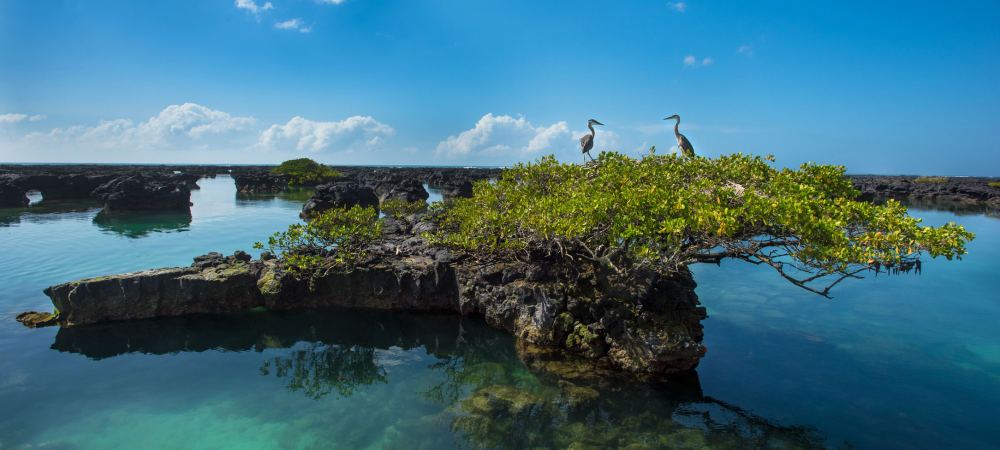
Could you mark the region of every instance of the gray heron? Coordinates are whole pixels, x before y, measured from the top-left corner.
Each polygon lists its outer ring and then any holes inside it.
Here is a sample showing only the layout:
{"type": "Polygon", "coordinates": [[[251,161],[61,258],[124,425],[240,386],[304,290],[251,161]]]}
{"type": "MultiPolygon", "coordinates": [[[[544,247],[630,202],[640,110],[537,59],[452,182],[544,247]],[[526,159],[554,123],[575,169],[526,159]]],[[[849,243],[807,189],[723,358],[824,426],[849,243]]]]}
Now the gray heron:
{"type": "Polygon", "coordinates": [[[689,157],[694,157],[695,155],[693,147],[688,139],[683,134],[679,133],[680,116],[675,114],[664,119],[667,120],[676,119],[674,130],[678,145],[679,148],[684,156],[689,157]]]}
{"type": "MultiPolygon", "coordinates": [[[[590,155],[590,151],[593,147],[594,143],[594,139],[596,132],[592,125],[605,125],[594,119],[588,119],[588,127],[591,133],[580,138],[581,151],[584,155],[588,156],[593,160],[594,158],[590,155]]],[[[583,161],[586,163],[586,156],[583,161]]]]}

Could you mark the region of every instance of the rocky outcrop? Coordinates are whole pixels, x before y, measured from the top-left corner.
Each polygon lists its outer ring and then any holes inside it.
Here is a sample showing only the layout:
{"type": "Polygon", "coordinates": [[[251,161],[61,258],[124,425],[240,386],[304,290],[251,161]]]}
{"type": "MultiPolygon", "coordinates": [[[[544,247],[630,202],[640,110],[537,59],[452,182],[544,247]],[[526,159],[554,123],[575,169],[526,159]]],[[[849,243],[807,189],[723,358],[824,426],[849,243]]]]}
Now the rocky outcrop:
{"type": "Polygon", "coordinates": [[[59,313],[59,322],[65,326],[94,323],[116,320],[124,320],[203,313],[222,313],[247,310],[260,305],[262,296],[257,288],[257,278],[251,264],[244,258],[234,256],[229,258],[215,258],[208,264],[197,264],[205,261],[196,259],[196,264],[191,267],[158,269],[85,279],[49,287],[44,291],[52,300],[54,306],[59,313]]]}
{"type": "Polygon", "coordinates": [[[980,206],[996,210],[1000,209],[1000,186],[990,185],[1000,180],[991,178],[967,177],[929,177],[856,175],[849,177],[861,194],[860,199],[868,201],[877,201],[889,199],[911,202],[950,204],[980,206]]]}
{"type": "Polygon", "coordinates": [[[374,190],[380,201],[393,200],[402,200],[406,202],[425,202],[430,195],[425,189],[420,181],[411,178],[398,181],[393,180],[376,185],[374,190]]]}
{"type": "MultiPolygon", "coordinates": [[[[102,164],[40,165],[0,164],[0,207],[21,207],[27,205],[26,191],[39,190],[43,198],[48,200],[89,198],[96,188],[120,177],[136,175],[172,179],[184,183],[189,190],[198,189],[197,180],[202,177],[214,177],[218,174],[230,174],[239,194],[277,193],[289,188],[287,176],[272,174],[273,166],[195,165],[106,165],[102,164]]],[[[441,192],[445,199],[471,196],[473,181],[500,177],[501,168],[372,167],[354,166],[333,166],[343,176],[334,182],[351,182],[376,190],[379,198],[402,198],[408,201],[426,200],[424,184],[441,192]]]]}
{"type": "Polygon", "coordinates": [[[364,207],[370,207],[379,208],[379,199],[372,188],[353,182],[339,182],[322,185],[317,188],[314,194],[304,205],[300,216],[304,217],[337,207],[351,207],[357,205],[364,207]]]}
{"type": "Polygon", "coordinates": [[[462,180],[440,185],[436,187],[441,193],[443,198],[447,200],[458,197],[459,198],[471,198],[473,195],[473,183],[468,180],[462,180]]]}
{"type": "Polygon", "coordinates": [[[0,207],[25,207],[30,203],[25,191],[17,181],[20,177],[16,175],[4,175],[0,177],[0,207]]]}
{"type": "Polygon", "coordinates": [[[351,269],[331,270],[313,277],[299,277],[285,270],[279,260],[267,257],[255,261],[242,251],[228,258],[216,253],[198,256],[191,267],[161,269],[81,280],[51,287],[46,290],[58,312],[60,325],[69,326],[119,320],[210,313],[240,312],[259,307],[282,310],[340,307],[398,311],[443,311],[484,317],[488,324],[511,333],[522,342],[559,349],[587,358],[600,366],[638,373],[663,374],[694,369],[704,352],[701,321],[706,315],[694,292],[695,283],[688,271],[667,277],[651,273],[638,275],[628,286],[613,288],[594,270],[540,257],[533,262],[483,261],[429,244],[416,233],[434,226],[418,217],[406,222],[386,219],[384,239],[367,249],[367,259],[351,269]]]}
{"type": "Polygon", "coordinates": [[[284,175],[274,174],[269,171],[265,172],[247,172],[232,175],[237,191],[244,194],[257,193],[275,193],[280,192],[289,188],[289,178],[284,175]]]}
{"type": "Polygon", "coordinates": [[[166,211],[184,211],[190,209],[190,188],[186,179],[182,177],[160,176],[140,173],[118,177],[94,189],[92,195],[103,202],[105,212],[152,210],[166,211]]]}
{"type": "Polygon", "coordinates": [[[83,199],[89,198],[92,191],[99,186],[113,179],[114,175],[95,174],[91,175],[83,174],[31,174],[18,177],[18,183],[25,191],[32,190],[38,190],[44,199],[51,200],[83,199]]]}

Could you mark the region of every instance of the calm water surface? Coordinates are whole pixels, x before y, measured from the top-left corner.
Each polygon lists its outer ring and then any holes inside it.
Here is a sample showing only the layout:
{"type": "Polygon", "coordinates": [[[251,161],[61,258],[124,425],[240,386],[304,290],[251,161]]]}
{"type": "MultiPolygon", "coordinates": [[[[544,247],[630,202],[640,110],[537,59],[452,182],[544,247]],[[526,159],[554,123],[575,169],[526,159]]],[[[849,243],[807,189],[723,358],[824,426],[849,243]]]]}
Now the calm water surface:
{"type": "Polygon", "coordinates": [[[913,211],[931,225],[956,220],[978,234],[963,262],[928,262],[922,276],[882,277],[842,285],[832,302],[795,289],[764,270],[739,263],[696,267],[699,294],[711,317],[705,321],[708,352],[695,376],[656,386],[594,376],[567,362],[519,358],[512,339],[475,319],[446,316],[337,311],[250,314],[157,320],[66,329],[25,330],[13,320],[18,311],[52,308],[41,290],[49,285],[82,277],[190,263],[192,256],[210,251],[250,250],[251,243],[294,222],[307,192],[239,198],[228,176],[200,181],[191,216],[171,214],[103,216],[95,204],[42,202],[28,209],[0,211],[0,448],[104,449],[109,448],[457,448],[469,447],[686,448],[994,448],[1000,441],[1000,326],[1000,282],[994,262],[1000,261],[1000,220],[980,215],[957,216],[949,212],[913,211]]]}

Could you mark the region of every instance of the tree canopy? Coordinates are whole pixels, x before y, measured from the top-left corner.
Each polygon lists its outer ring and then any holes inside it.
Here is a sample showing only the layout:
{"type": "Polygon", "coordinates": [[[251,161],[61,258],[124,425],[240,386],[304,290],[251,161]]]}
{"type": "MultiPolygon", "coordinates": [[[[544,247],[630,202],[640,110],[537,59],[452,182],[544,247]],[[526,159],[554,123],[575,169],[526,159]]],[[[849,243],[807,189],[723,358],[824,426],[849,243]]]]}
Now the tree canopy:
{"type": "Polygon", "coordinates": [[[285,175],[289,177],[289,185],[296,186],[314,186],[334,179],[340,176],[340,173],[331,167],[318,163],[308,158],[301,158],[297,159],[289,160],[283,162],[272,170],[273,173],[285,175]]]}
{"type": "Polygon", "coordinates": [[[791,283],[826,297],[837,283],[870,270],[907,271],[920,268],[922,256],[959,258],[974,235],[953,222],[939,227],[924,226],[894,199],[880,205],[856,200],[858,194],[840,166],[805,164],[796,170],[773,168],[773,159],[737,154],[711,158],[651,154],[640,159],[604,152],[595,163],[584,165],[561,163],[551,156],[506,170],[499,180],[476,182],[472,198],[456,199],[439,213],[440,226],[434,238],[439,242],[474,253],[526,259],[539,250],[575,261],[587,263],[621,277],[643,267],[667,273],[679,271],[690,264],[732,258],[770,267],[791,283]]]}
{"type": "Polygon", "coordinates": [[[333,258],[329,261],[335,265],[350,266],[365,257],[365,248],[380,237],[382,233],[382,222],[374,208],[355,205],[350,208],[332,208],[310,217],[306,223],[291,224],[286,231],[275,233],[269,237],[267,243],[256,242],[253,248],[266,250],[282,258],[287,268],[295,272],[311,273],[322,267],[328,262],[326,257],[332,254],[333,258]]]}

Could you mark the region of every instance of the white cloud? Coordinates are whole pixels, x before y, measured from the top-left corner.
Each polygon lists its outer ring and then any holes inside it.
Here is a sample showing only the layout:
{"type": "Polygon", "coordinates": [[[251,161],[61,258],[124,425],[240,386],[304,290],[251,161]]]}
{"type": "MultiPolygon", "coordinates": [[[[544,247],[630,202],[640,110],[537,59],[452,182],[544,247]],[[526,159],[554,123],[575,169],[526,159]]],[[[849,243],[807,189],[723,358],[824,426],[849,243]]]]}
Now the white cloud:
{"type": "Polygon", "coordinates": [[[283,125],[275,124],[262,132],[257,143],[268,148],[292,148],[299,151],[305,150],[318,152],[332,148],[337,151],[348,151],[375,148],[379,146],[385,138],[395,134],[393,128],[368,116],[353,116],[343,120],[334,122],[323,122],[310,120],[296,116],[283,125]]]}
{"type": "Polygon", "coordinates": [[[687,3],[683,1],[678,1],[680,2],[668,2],[667,5],[670,8],[678,12],[683,13],[686,11],[687,7],[687,3]]]}
{"type": "Polygon", "coordinates": [[[6,124],[17,123],[25,120],[29,117],[25,114],[15,113],[9,113],[0,115],[0,124],[6,124]]]}
{"type": "Polygon", "coordinates": [[[167,106],[155,116],[137,124],[127,119],[121,119],[102,121],[96,126],[85,126],[79,125],[62,128],[55,128],[47,133],[31,133],[24,138],[30,142],[43,143],[69,143],[87,145],[102,148],[168,148],[186,145],[197,142],[207,137],[249,130],[256,121],[251,117],[235,117],[227,113],[193,103],[184,104],[167,106]]]}
{"type": "Polygon", "coordinates": [[[687,55],[683,60],[683,64],[685,67],[689,67],[693,68],[707,66],[714,64],[714,59],[710,57],[705,57],[699,60],[698,58],[693,55],[687,55]]]}
{"type": "Polygon", "coordinates": [[[34,122],[43,120],[47,118],[45,115],[31,115],[19,113],[7,113],[5,114],[0,114],[0,124],[11,124],[26,121],[34,122]]]}
{"type": "Polygon", "coordinates": [[[347,0],[316,0],[317,2],[318,3],[323,4],[327,4],[338,5],[342,4],[347,0]]]}
{"type": "Polygon", "coordinates": [[[235,0],[234,5],[235,3],[236,8],[245,10],[255,15],[259,15],[259,13],[269,10],[274,9],[273,4],[269,1],[259,5],[253,0],[235,0]]]}
{"type": "Polygon", "coordinates": [[[289,30],[293,30],[298,31],[301,33],[307,33],[311,32],[311,27],[305,25],[301,18],[294,18],[292,19],[275,23],[274,27],[278,29],[289,30]]]}
{"type": "Polygon", "coordinates": [[[505,153],[515,153],[521,157],[568,146],[570,133],[566,122],[562,121],[549,125],[535,126],[523,117],[514,118],[508,115],[494,115],[488,112],[470,129],[449,137],[437,145],[436,154],[451,157],[465,156],[474,153],[494,154],[505,153]]]}
{"type": "Polygon", "coordinates": [[[736,51],[737,54],[743,55],[747,57],[752,57],[754,54],[754,49],[752,45],[745,44],[738,47],[736,51]]]}

